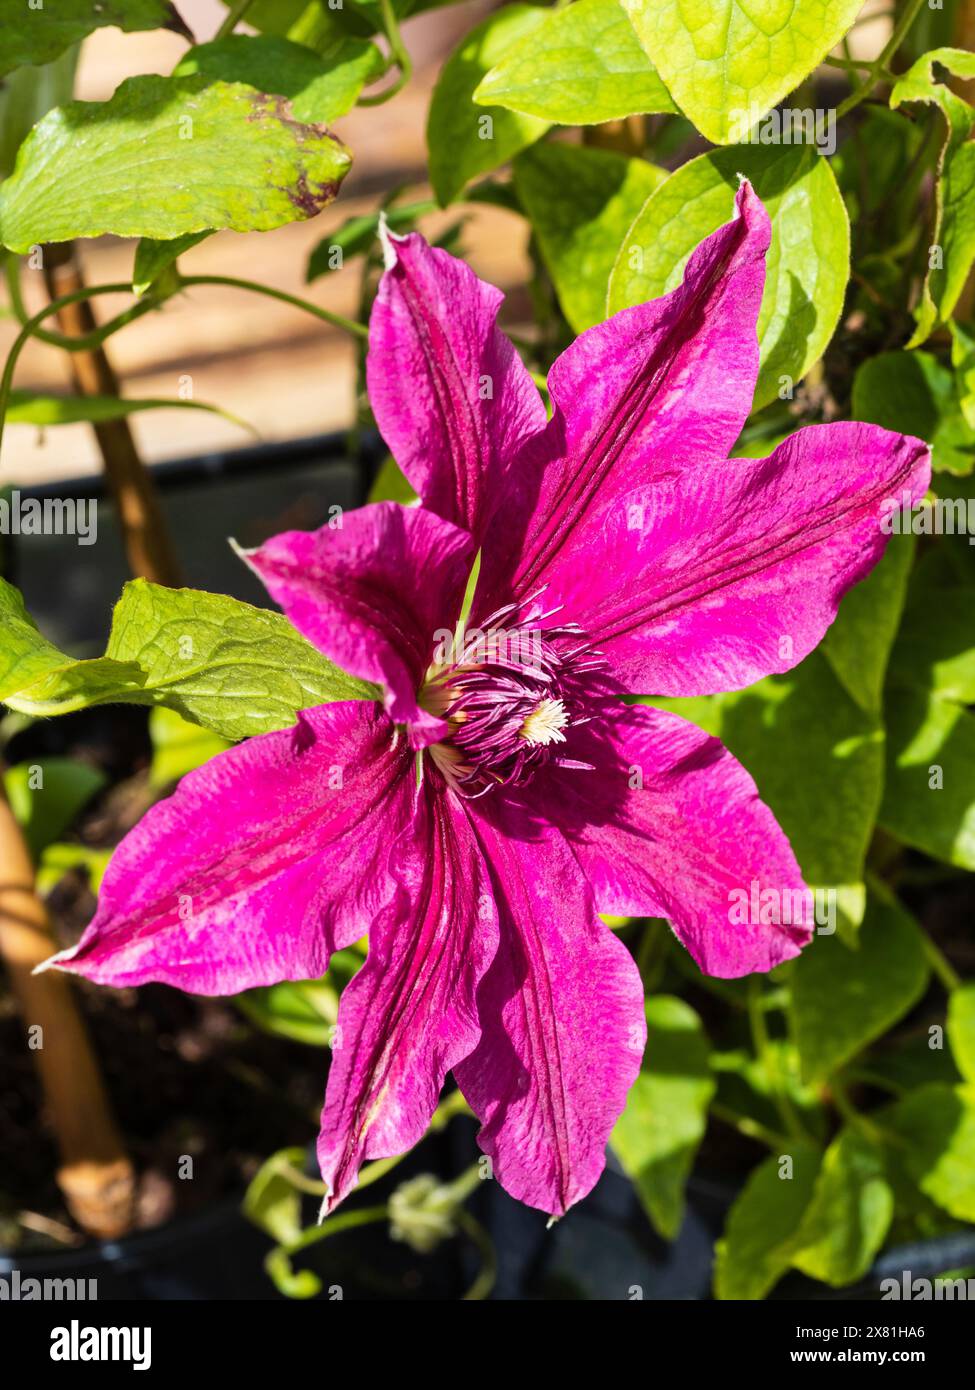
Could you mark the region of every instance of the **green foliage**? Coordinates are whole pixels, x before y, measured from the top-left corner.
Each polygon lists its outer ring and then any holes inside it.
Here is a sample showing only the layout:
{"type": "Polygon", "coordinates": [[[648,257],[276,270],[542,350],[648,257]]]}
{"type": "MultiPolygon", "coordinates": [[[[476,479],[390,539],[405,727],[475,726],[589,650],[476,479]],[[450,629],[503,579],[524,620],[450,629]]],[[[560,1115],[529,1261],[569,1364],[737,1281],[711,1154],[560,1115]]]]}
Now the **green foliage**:
{"type": "Polygon", "coordinates": [[[273,93],[288,99],[293,120],[309,124],[326,124],[349,112],[364,85],[374,80],[383,70],[383,58],[375,44],[354,39],[342,39],[325,57],[289,40],[273,36],[255,37],[236,35],[190,49],[174,70],[173,77],[201,74],[212,82],[243,83],[264,93],[273,93]]]}
{"type": "Polygon", "coordinates": [[[668,92],[637,41],[631,25],[617,0],[579,0],[567,8],[554,10],[519,43],[510,47],[497,65],[491,68],[473,94],[475,101],[566,125],[589,125],[621,118],[634,113],[669,112],[676,109],[668,92]]]}
{"type": "Polygon", "coordinates": [[[747,175],[762,198],[772,219],[772,241],[767,260],[767,280],[758,324],[761,364],[754,405],[758,409],[800,380],[821,355],[836,327],[848,278],[849,230],[845,209],[829,164],[809,146],[753,146],[710,152],[684,164],[652,193],[620,246],[609,288],[608,306],[611,313],[665,293],[680,283],[686,261],[696,245],[730,217],[739,174],[747,175]]]}
{"type": "Polygon", "coordinates": [[[537,237],[543,258],[554,283],[566,319],[577,333],[605,319],[607,290],[618,246],[651,193],[666,179],[666,172],[642,159],[628,159],[611,151],[554,143],[539,143],[517,157],[514,166],[516,192],[537,237]]]}
{"type": "Polygon", "coordinates": [[[551,122],[529,115],[522,115],[499,106],[483,109],[473,104],[473,93],[485,75],[515,42],[523,40],[546,21],[545,11],[528,5],[510,4],[491,15],[472,30],[444,64],[431,101],[427,126],[430,180],[442,206],[456,198],[470,181],[499,167],[545,132],[551,122]]]}
{"type": "Polygon", "coordinates": [[[252,433],[254,429],[239,418],[217,406],[201,402],[176,398],[142,399],[127,399],[116,396],[60,396],[14,390],[11,395],[6,419],[11,423],[35,425],[41,427],[75,424],[79,422],[100,423],[120,419],[149,410],[164,409],[194,409],[214,413],[252,433]]]}
{"type": "Polygon", "coordinates": [[[854,950],[834,936],[818,935],[794,964],[792,976],[792,1010],[803,1075],[809,1080],[823,1081],[885,1032],[915,1004],[926,988],[928,973],[921,931],[912,917],[894,901],[871,895],[854,950]]]}
{"type": "Polygon", "coordinates": [[[733,0],[621,0],[639,39],[678,104],[707,138],[717,144],[736,142],[780,99],[797,87],[852,25],[863,0],[764,0],[746,7],[733,0]]]}
{"type": "Polygon", "coordinates": [[[51,757],[42,759],[35,764],[20,763],[8,768],[3,778],[6,793],[13,813],[22,827],[29,848],[36,861],[51,846],[71,824],[77,814],[106,784],[106,776],[98,769],[72,759],[51,757]]]}
{"type": "Polygon", "coordinates": [[[707,1110],[715,1088],[709,1067],[709,1044],[697,1014],[684,1002],[674,997],[659,995],[646,1001],[648,1037],[644,1066],[630,1093],[626,1107],[615,1128],[611,1142],[623,1166],[633,1180],[650,1220],[663,1237],[673,1240],[680,1228],[684,1211],[684,1186],[706,1126],[707,1110]]]}
{"type": "Polygon", "coordinates": [[[107,103],[73,102],[51,112],[39,122],[20,149],[14,174],[0,186],[0,241],[14,251],[25,252],[34,244],[110,234],[165,240],[209,229],[264,230],[314,216],[334,198],[351,162],[347,149],[322,125],[296,122],[283,98],[265,95],[242,83],[217,81],[202,75],[183,77],[134,76],[123,83],[107,103]]]}
{"type": "Polygon", "coordinates": [[[772,1154],[755,1169],[729,1211],[723,1236],[715,1247],[714,1294],[720,1300],[754,1300],[764,1298],[792,1264],[791,1249],[804,1214],[811,1200],[820,1164],[820,1152],[810,1143],[798,1143],[785,1155],[772,1154]]]}
{"type": "Polygon", "coordinates": [[[866,1273],[884,1241],[893,1216],[895,1198],[887,1177],[883,1149],[860,1128],[847,1126],[827,1150],[808,1205],[790,1247],[790,1262],[808,1276],[836,1287],[855,1282],[866,1273]]]}
{"type": "Polygon", "coordinates": [[[47,64],[100,27],[115,26],[126,31],[150,30],[163,26],[184,34],[188,32],[171,0],[61,0],[28,10],[26,0],[0,0],[0,77],[22,66],[47,64]]]}
{"type": "Polygon", "coordinates": [[[868,358],[861,366],[854,381],[852,409],[855,418],[920,437],[931,444],[933,469],[966,476],[975,468],[975,429],[966,419],[962,410],[962,384],[951,367],[926,351],[895,351],[868,358]]]}
{"type": "Polygon", "coordinates": [[[910,346],[923,342],[935,328],[945,322],[957,303],[975,257],[975,147],[970,138],[975,127],[975,109],[943,83],[934,79],[935,67],[945,68],[958,78],[975,78],[975,54],[956,49],[940,48],[921,57],[895,85],[889,99],[893,109],[905,103],[933,103],[942,111],[946,126],[946,136],[940,159],[936,187],[936,216],[930,246],[940,252],[940,264],[932,264],[931,254],[921,302],[917,311],[917,327],[910,346]]]}
{"type": "Polygon", "coordinates": [[[139,580],[127,585],[116,608],[105,657],[75,662],[45,640],[27,615],[19,591],[0,580],[0,612],[7,628],[0,654],[0,697],[13,709],[33,715],[54,715],[109,702],[164,705],[229,741],[293,725],[299,710],[332,700],[372,698],[372,688],[344,674],[311,646],[283,616],[252,607],[225,596],[165,588],[139,580]]]}

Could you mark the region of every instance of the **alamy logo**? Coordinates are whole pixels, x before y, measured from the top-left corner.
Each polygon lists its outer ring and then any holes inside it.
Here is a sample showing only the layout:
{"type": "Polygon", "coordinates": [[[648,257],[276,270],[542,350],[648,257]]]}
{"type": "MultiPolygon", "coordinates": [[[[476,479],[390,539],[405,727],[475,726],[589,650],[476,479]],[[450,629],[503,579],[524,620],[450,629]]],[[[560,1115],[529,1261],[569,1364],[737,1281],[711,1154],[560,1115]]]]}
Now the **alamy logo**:
{"type": "Polygon", "coordinates": [[[131,1361],[135,1370],[148,1370],[151,1365],[151,1328],[108,1327],[104,1326],[81,1326],[75,1318],[68,1326],[54,1327],[51,1332],[50,1359],[56,1361],[131,1361]]]}
{"type": "Polygon", "coordinates": [[[79,545],[93,545],[97,539],[97,499],[23,497],[19,489],[14,489],[8,496],[0,497],[0,535],[11,536],[54,535],[75,535],[79,545]]]}
{"type": "Polygon", "coordinates": [[[881,1300],[934,1301],[975,1300],[975,1278],[954,1278],[940,1277],[933,1280],[922,1277],[912,1278],[910,1271],[904,1270],[900,1278],[890,1277],[880,1281],[881,1300]]]}
{"type": "Polygon", "coordinates": [[[11,1272],[9,1277],[0,1277],[0,1301],[97,1301],[97,1279],[49,1278],[22,1277],[20,1270],[15,1268],[11,1272]]]}

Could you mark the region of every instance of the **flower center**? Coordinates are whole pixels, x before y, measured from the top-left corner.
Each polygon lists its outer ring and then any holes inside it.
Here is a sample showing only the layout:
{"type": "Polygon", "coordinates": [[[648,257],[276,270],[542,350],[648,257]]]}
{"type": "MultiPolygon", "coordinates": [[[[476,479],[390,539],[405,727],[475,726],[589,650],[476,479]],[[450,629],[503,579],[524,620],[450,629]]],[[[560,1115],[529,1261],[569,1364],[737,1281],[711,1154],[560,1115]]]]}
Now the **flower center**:
{"type": "Polygon", "coordinates": [[[606,664],[576,624],[542,627],[555,611],[542,612],[536,596],[522,605],[512,604],[490,616],[481,628],[464,631],[444,639],[429,669],[420,696],[421,706],[447,720],[449,737],[428,749],[432,761],[452,789],[466,797],[479,796],[497,786],[522,784],[549,760],[576,768],[590,765],[564,756],[562,750],[571,740],[572,727],[586,722],[587,690],[592,674],[606,664]]]}

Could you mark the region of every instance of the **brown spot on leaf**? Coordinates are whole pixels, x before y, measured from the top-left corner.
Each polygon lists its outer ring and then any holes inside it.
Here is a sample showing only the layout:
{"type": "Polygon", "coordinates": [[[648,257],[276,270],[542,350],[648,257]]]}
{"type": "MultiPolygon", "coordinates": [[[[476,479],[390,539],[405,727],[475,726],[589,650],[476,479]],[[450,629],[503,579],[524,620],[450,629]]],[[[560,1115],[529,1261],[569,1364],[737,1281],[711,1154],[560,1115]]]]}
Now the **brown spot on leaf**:
{"type": "Polygon", "coordinates": [[[302,169],[299,173],[295,186],[283,190],[293,204],[301,213],[304,218],[313,218],[327,205],[334,200],[338,192],[338,185],[337,181],[317,182],[309,182],[306,171],[302,169]]]}

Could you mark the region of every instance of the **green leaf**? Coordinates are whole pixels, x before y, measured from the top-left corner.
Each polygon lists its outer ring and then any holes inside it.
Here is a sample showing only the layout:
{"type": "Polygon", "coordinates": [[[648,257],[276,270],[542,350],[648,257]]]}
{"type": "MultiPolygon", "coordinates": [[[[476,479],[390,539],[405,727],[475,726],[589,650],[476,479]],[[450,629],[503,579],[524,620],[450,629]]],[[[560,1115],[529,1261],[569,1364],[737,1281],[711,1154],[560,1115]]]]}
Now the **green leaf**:
{"type": "Polygon", "coordinates": [[[13,390],[10,394],[10,403],[6,419],[9,424],[28,424],[45,427],[87,422],[98,423],[126,418],[130,415],[156,409],[196,409],[218,415],[252,434],[256,434],[255,428],[233,414],[219,407],[202,402],[170,398],[144,399],[129,399],[113,396],[58,396],[13,390]]]}
{"type": "Polygon", "coordinates": [[[894,1194],[887,1179],[883,1151],[858,1128],[845,1127],[825,1153],[811,1200],[791,1248],[791,1263],[809,1276],[837,1288],[857,1281],[868,1271],[887,1234],[894,1212],[894,1194]]]}
{"type": "Polygon", "coordinates": [[[792,1011],[803,1076],[809,1082],[824,1080],[902,1017],[924,993],[929,975],[922,934],[912,916],[895,901],[871,894],[854,951],[835,936],[817,935],[792,966],[792,1011]]]}
{"type": "Polygon", "coordinates": [[[755,778],[761,795],[790,839],[808,885],[818,890],[833,890],[836,898],[822,901],[817,908],[826,919],[833,904],[838,928],[846,936],[853,936],[864,911],[863,865],[882,793],[884,760],[882,728],[878,717],[862,709],[844,687],[822,652],[816,651],[790,673],[765,679],[747,690],[700,700],[651,701],[684,716],[719,737],[755,778]],[[829,817],[822,816],[823,806],[830,806],[829,817]]]}
{"type": "Polygon", "coordinates": [[[87,846],[71,843],[55,843],[47,846],[41,853],[37,871],[36,882],[38,890],[43,896],[49,893],[69,871],[83,869],[87,875],[91,891],[97,893],[111,857],[114,851],[110,849],[93,849],[87,846]]]}
{"type": "Polygon", "coordinates": [[[159,240],[143,237],[137,244],[134,261],[132,281],[133,292],[141,296],[164,275],[167,270],[176,263],[179,256],[204,240],[210,235],[209,231],[188,234],[168,240],[159,240]]]}
{"type": "Polygon", "coordinates": [[[177,781],[187,773],[209,761],[215,755],[231,746],[228,742],[198,725],[186,721],[175,711],[162,706],[151,709],[149,724],[153,753],[149,776],[150,784],[155,787],[163,787],[177,781]]]}
{"type": "Polygon", "coordinates": [[[134,663],[144,674],[144,684],[134,699],[139,703],[161,703],[229,740],[292,726],[299,710],[331,701],[374,697],[374,689],[340,671],[299,634],[283,615],[255,608],[228,597],[186,589],[170,589],[138,579],[126,585],[115,611],[106,655],[119,661],[134,663]]]}
{"type": "Polygon", "coordinates": [[[853,385],[852,412],[854,418],[922,438],[931,444],[933,469],[967,476],[975,467],[975,430],[964,418],[955,375],[931,354],[921,351],[894,351],[868,358],[858,369],[853,385]]]}
{"type": "Polygon", "coordinates": [[[385,501],[393,501],[408,505],[417,501],[417,495],[392,456],[388,454],[381,465],[371,486],[368,499],[370,503],[385,501]]]}
{"type": "Polygon", "coordinates": [[[763,0],[746,6],[738,0],[621,0],[640,41],[679,106],[707,139],[717,144],[730,143],[740,137],[807,76],[853,24],[863,0],[763,0]]]}
{"type": "Polygon", "coordinates": [[[917,327],[908,347],[923,343],[934,329],[946,322],[959,299],[975,257],[975,145],[970,138],[975,127],[975,109],[945,85],[937,81],[933,72],[937,63],[959,78],[975,78],[975,54],[960,49],[940,48],[924,54],[893,86],[889,103],[894,109],[908,102],[932,103],[939,107],[946,121],[946,137],[940,158],[936,186],[935,225],[931,245],[941,249],[941,266],[929,264],[921,302],[916,312],[917,327]]]}
{"type": "Polygon", "coordinates": [[[951,992],[948,1003],[947,1030],[950,1046],[960,1073],[968,1082],[975,1083],[975,982],[960,986],[951,992]]]}
{"type": "Polygon", "coordinates": [[[889,748],[884,797],[879,816],[881,826],[903,841],[948,863],[975,870],[975,718],[965,707],[936,693],[897,686],[893,688],[888,699],[887,718],[889,748]]]}
{"type": "Polygon", "coordinates": [[[934,1084],[920,1089],[879,1112],[877,1118],[885,1130],[893,1131],[900,1139],[897,1157],[925,1195],[959,1221],[975,1222],[975,1090],[971,1086],[934,1084]]]}
{"type": "Polygon", "coordinates": [[[904,842],[949,863],[975,869],[975,719],[966,706],[975,703],[975,585],[957,564],[946,563],[952,552],[940,547],[927,551],[913,578],[899,636],[892,655],[885,697],[888,740],[885,792],[879,818],[884,828],[904,842]]]}
{"type": "Polygon", "coordinates": [[[674,1239],[680,1230],[684,1211],[684,1188],[697,1149],[705,1130],[707,1111],[715,1086],[709,1067],[709,1044],[697,1014],[679,998],[663,995],[646,1000],[648,1039],[643,1067],[630,1092],[625,1109],[612,1133],[611,1144],[635,1185],[652,1224],[665,1239],[674,1239]]]}
{"type": "Polygon", "coordinates": [[[473,94],[476,103],[497,106],[564,125],[587,125],[622,118],[635,113],[675,112],[673,100],[635,37],[632,25],[617,0],[579,0],[568,7],[549,12],[544,22],[488,72],[473,94]]]}
{"type": "Polygon", "coordinates": [[[514,165],[516,191],[536,234],[544,261],[551,275],[565,316],[577,334],[605,319],[608,283],[618,251],[631,224],[651,193],[667,178],[666,172],[645,161],[594,148],[556,143],[540,143],[518,155],[514,165]]]}
{"type": "Polygon", "coordinates": [[[0,178],[6,178],[13,169],[18,149],[34,124],[53,107],[71,100],[78,58],[78,47],[71,47],[54,61],[38,67],[25,67],[6,75],[0,86],[0,178]]]}
{"type": "Polygon", "coordinates": [[[245,1216],[279,1243],[287,1245],[299,1239],[302,1231],[301,1216],[301,1195],[287,1175],[289,1169],[304,1174],[305,1151],[298,1146],[278,1151],[265,1161],[252,1180],[244,1196],[242,1207],[245,1216]]]}
{"type": "Polygon", "coordinates": [[[767,279],[758,322],[760,368],[754,403],[756,411],[801,378],[827,347],[842,308],[849,267],[849,221],[828,162],[808,146],[744,146],[706,153],[678,168],[650,197],[623,242],[610,282],[608,304],[610,313],[662,295],[680,283],[686,261],[699,242],[731,217],[739,173],[748,177],[765,204],[772,220],[772,239],[767,258],[767,279]]]}
{"type": "MultiPolygon", "coordinates": [[[[281,35],[319,52],[326,52],[345,34],[368,37],[383,30],[382,15],[378,0],[360,0],[344,5],[335,0],[255,0],[246,13],[246,23],[263,32],[281,35]]],[[[400,23],[412,15],[449,5],[456,0],[392,0],[392,7],[400,23]]],[[[232,0],[222,0],[227,6],[232,0]]]]}
{"type": "Polygon", "coordinates": [[[767,1295],[791,1264],[790,1247],[812,1195],[820,1163],[820,1152],[811,1144],[791,1144],[790,1165],[783,1165],[784,1155],[772,1154],[752,1172],[728,1213],[724,1233],[715,1246],[714,1293],[718,1300],[759,1300],[767,1295]]]}
{"type": "Polygon", "coordinates": [[[166,28],[188,37],[192,37],[174,6],[166,0],[50,0],[41,8],[28,8],[27,0],[0,0],[0,77],[21,66],[46,64],[100,27],[115,26],[127,32],[166,28]]]}
{"type": "Polygon", "coordinates": [[[953,322],[948,325],[952,340],[951,361],[956,374],[956,384],[961,412],[967,424],[975,431],[975,338],[958,324],[953,322]]]}
{"type": "Polygon", "coordinates": [[[109,234],[165,240],[208,229],[265,230],[314,216],[333,200],[352,160],[347,150],[325,127],[294,121],[284,98],[268,97],[243,84],[211,82],[205,77],[139,76],[124,81],[107,103],[74,102],[52,111],[39,122],[21,148],[13,175],[0,186],[0,239],[8,248],[25,253],[33,244],[109,234]]]}
{"type": "Polygon", "coordinates": [[[471,99],[483,76],[516,44],[546,21],[546,11],[524,4],[508,4],[484,20],[470,32],[444,64],[432,96],[427,125],[430,182],[441,205],[451,202],[471,179],[498,168],[548,130],[549,122],[502,109],[477,107],[471,99]]]}
{"type": "Polygon", "coordinates": [[[106,785],[107,777],[100,770],[69,758],[52,757],[39,760],[36,764],[19,763],[9,768],[3,778],[11,809],[23,830],[31,853],[35,861],[47,846],[59,839],[88,801],[106,785]]]}
{"type": "Polygon", "coordinates": [[[844,596],[837,619],[827,633],[819,649],[846,690],[865,711],[879,715],[882,708],[884,681],[892,648],[903,612],[914,549],[912,538],[903,535],[891,536],[884,555],[867,577],[844,596]]]}
{"type": "Polygon", "coordinates": [[[891,662],[889,689],[905,687],[931,692],[962,704],[975,704],[975,581],[968,581],[949,564],[943,564],[940,550],[928,550],[915,569],[891,662]]]}
{"type": "Polygon", "coordinates": [[[159,586],[140,579],[127,584],[116,608],[105,658],[74,662],[45,640],[27,615],[19,591],[0,580],[0,696],[15,710],[41,716],[61,714],[96,704],[119,702],[166,706],[228,740],[292,726],[299,710],[334,700],[375,698],[376,689],[341,672],[298,633],[283,615],[255,608],[226,596],[159,586]]]}
{"type": "MultiPolygon", "coordinates": [[[[305,279],[309,283],[332,270],[342,268],[347,259],[363,254],[378,240],[380,212],[350,217],[322,240],[313,250],[309,258],[305,279]]],[[[386,221],[392,231],[402,233],[412,230],[419,218],[437,209],[437,204],[429,199],[386,210],[386,221]]]]}
{"type": "Polygon", "coordinates": [[[288,982],[246,991],[234,1000],[249,1019],[266,1032],[310,1045],[324,1047],[329,1045],[337,1022],[339,995],[333,984],[326,980],[309,982],[288,982]]]}
{"type": "Polygon", "coordinates": [[[213,81],[246,84],[264,93],[273,93],[289,99],[294,120],[307,123],[328,123],[350,111],[363,87],[383,73],[384,59],[374,43],[355,39],[343,39],[324,57],[303,46],[275,36],[234,35],[190,49],[173,71],[174,78],[199,74],[213,81]]]}
{"type": "Polygon", "coordinates": [[[0,579],[0,700],[5,700],[12,708],[31,714],[65,713],[101,701],[121,698],[133,692],[138,694],[145,682],[145,672],[133,661],[120,662],[106,657],[77,662],[61,652],[42,636],[28,614],[19,590],[0,579]]]}

